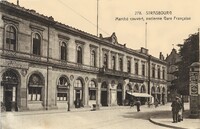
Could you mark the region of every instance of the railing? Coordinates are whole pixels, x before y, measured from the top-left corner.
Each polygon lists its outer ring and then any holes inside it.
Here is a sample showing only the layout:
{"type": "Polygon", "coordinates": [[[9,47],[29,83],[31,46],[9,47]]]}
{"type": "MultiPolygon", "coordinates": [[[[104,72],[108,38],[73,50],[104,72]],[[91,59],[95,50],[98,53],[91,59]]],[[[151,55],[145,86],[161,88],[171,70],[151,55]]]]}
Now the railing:
{"type": "Polygon", "coordinates": [[[151,76],[150,80],[156,82],[163,83],[167,83],[167,80],[163,79],[153,78],[151,76]]]}
{"type": "Polygon", "coordinates": [[[4,56],[10,57],[17,58],[27,59],[35,61],[47,61],[47,57],[43,57],[38,55],[35,55],[27,53],[20,52],[16,51],[6,50],[1,50],[3,51],[2,54],[4,56]]]}
{"type": "Polygon", "coordinates": [[[99,71],[100,73],[108,75],[117,76],[127,77],[128,78],[129,77],[129,73],[115,70],[103,68],[100,68],[99,71]]]}
{"type": "Polygon", "coordinates": [[[49,59],[49,63],[54,64],[58,67],[60,66],[61,67],[72,68],[70,69],[81,70],[87,71],[98,72],[99,70],[99,68],[97,67],[86,65],[78,63],[71,62],[63,60],[51,59],[49,59]]]}

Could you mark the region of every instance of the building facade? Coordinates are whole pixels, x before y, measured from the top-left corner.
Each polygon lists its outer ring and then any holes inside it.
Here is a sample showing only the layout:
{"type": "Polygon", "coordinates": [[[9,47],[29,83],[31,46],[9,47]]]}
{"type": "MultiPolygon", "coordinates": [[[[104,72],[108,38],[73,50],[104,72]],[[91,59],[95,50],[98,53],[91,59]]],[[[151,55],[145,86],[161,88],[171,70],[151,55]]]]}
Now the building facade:
{"type": "Polygon", "coordinates": [[[173,48],[170,54],[166,57],[167,67],[167,83],[168,89],[167,87],[168,91],[168,101],[171,102],[173,101],[173,98],[176,98],[174,97],[179,96],[177,91],[178,89],[178,64],[181,60],[181,58],[177,52],[176,49],[173,48]]]}
{"type": "Polygon", "coordinates": [[[105,38],[101,35],[98,37],[79,30],[55,21],[52,17],[49,17],[39,14],[33,10],[26,9],[17,5],[4,1],[0,1],[0,57],[0,80],[1,84],[0,89],[0,101],[7,111],[41,110],[46,109],[67,109],[69,104],[70,108],[84,107],[88,107],[94,104],[101,106],[109,106],[124,105],[128,104],[132,93],[139,93],[134,97],[140,97],[143,104],[148,99],[139,95],[149,94],[160,103],[165,103],[167,99],[167,63],[162,59],[156,58],[148,54],[148,50],[144,48],[138,51],[128,48],[124,45],[118,43],[115,33],[110,36],[105,38]]]}

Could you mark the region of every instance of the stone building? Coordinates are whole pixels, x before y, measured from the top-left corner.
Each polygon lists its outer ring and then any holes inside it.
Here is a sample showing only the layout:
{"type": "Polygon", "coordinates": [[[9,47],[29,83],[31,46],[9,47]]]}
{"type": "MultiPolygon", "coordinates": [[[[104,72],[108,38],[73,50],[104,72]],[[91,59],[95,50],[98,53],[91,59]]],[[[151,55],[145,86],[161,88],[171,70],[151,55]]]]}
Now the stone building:
{"type": "Polygon", "coordinates": [[[173,48],[170,54],[166,57],[167,67],[167,74],[168,78],[167,76],[168,96],[168,101],[171,102],[175,96],[179,96],[177,92],[178,88],[178,64],[181,60],[181,58],[179,54],[177,53],[176,49],[173,48]]]}
{"type": "Polygon", "coordinates": [[[138,51],[129,48],[119,43],[114,32],[110,37],[98,37],[74,28],[56,21],[52,17],[48,17],[31,10],[10,3],[5,1],[0,1],[0,8],[0,69],[0,98],[1,104],[5,107],[7,111],[15,111],[53,109],[67,109],[69,104],[71,108],[82,107],[88,107],[94,104],[101,106],[107,106],[126,105],[129,101],[131,96],[141,98],[142,103],[146,102],[150,94],[160,102],[166,102],[167,98],[167,73],[167,64],[163,59],[154,57],[148,54],[148,50],[144,48],[138,51]]]}

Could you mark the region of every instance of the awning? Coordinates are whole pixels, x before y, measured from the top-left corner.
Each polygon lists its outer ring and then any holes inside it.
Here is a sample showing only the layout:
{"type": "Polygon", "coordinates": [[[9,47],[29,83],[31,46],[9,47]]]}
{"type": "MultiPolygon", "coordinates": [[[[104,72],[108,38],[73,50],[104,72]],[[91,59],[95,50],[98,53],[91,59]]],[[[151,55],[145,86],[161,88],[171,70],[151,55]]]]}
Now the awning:
{"type": "Polygon", "coordinates": [[[142,93],[130,92],[126,92],[129,94],[136,97],[154,97],[146,93],[142,93]]]}

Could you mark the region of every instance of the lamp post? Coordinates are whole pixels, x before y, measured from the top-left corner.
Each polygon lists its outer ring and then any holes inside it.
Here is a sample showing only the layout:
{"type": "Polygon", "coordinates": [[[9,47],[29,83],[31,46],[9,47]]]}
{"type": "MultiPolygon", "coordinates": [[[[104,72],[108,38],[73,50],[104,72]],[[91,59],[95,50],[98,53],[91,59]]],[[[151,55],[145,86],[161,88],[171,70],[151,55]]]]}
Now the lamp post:
{"type": "Polygon", "coordinates": [[[70,84],[67,85],[68,92],[67,96],[68,100],[68,111],[70,111],[70,84]]]}

